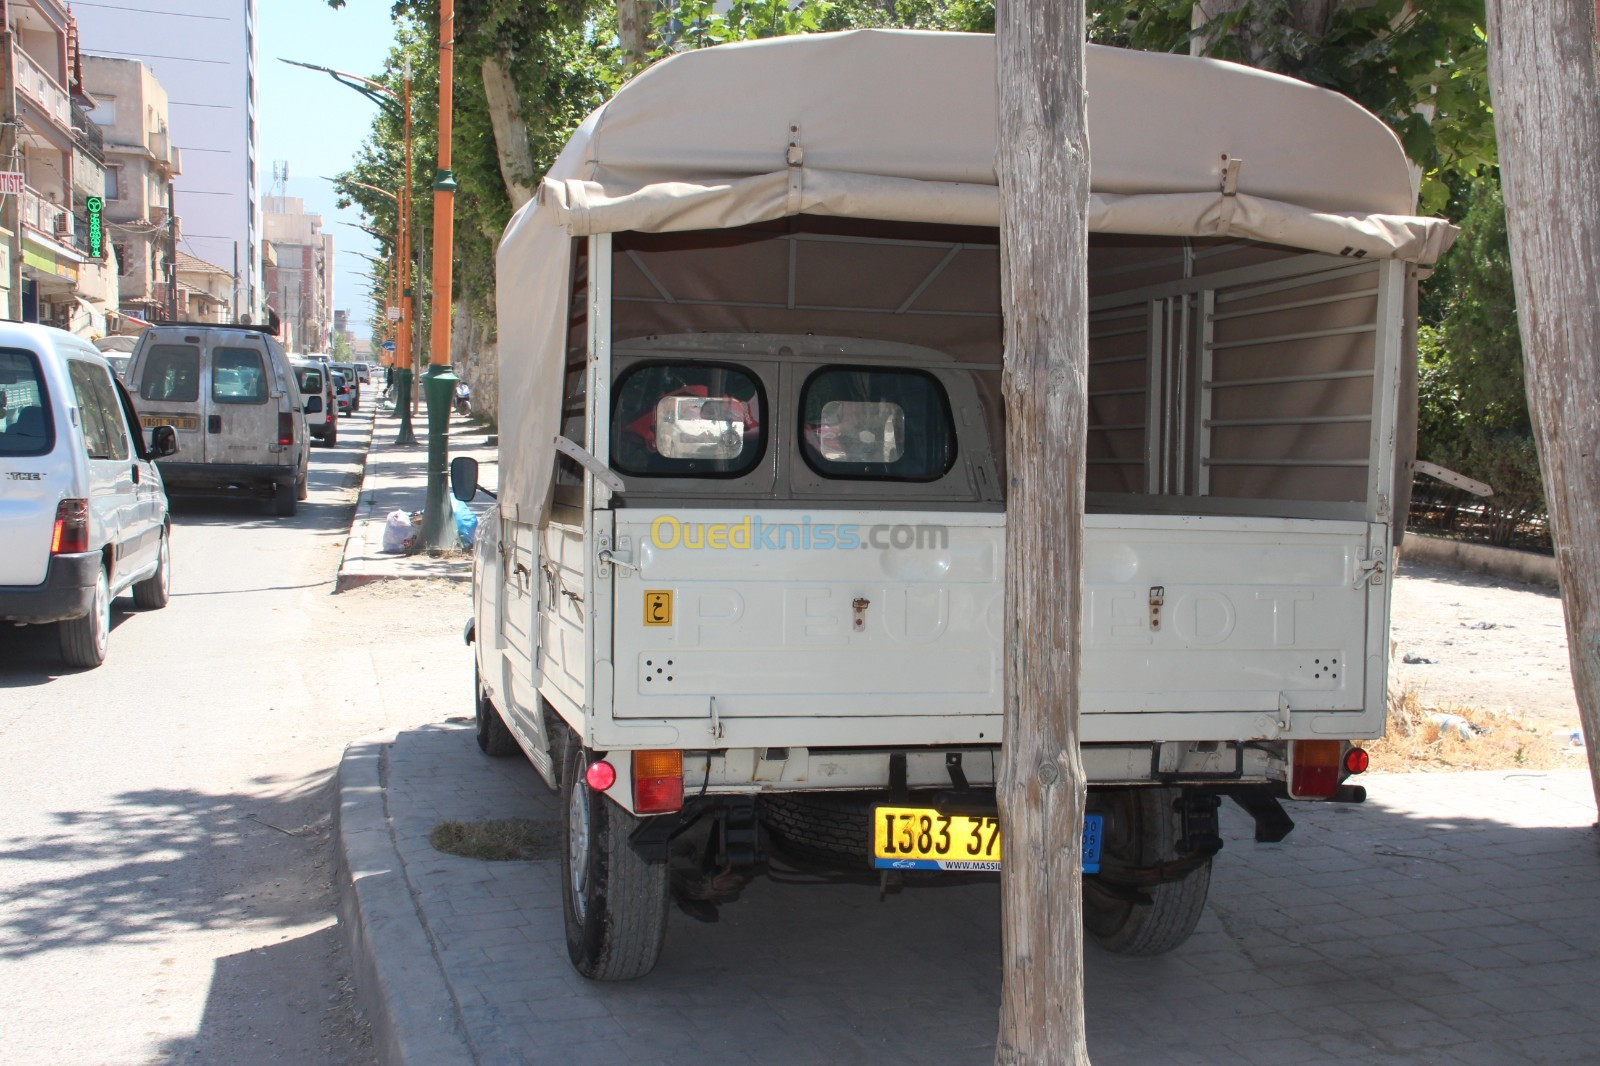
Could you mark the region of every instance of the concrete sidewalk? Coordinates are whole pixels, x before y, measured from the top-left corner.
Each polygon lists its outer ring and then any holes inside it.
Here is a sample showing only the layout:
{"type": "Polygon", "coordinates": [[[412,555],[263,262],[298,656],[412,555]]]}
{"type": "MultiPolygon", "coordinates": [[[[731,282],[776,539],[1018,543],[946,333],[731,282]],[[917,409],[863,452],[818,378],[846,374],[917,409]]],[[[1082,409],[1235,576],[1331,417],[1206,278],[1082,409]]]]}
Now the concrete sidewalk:
{"type": "MultiPolygon", "coordinates": [[[[559,805],[524,759],[487,760],[475,748],[465,692],[459,714],[446,722],[352,747],[340,779],[345,912],[366,975],[361,991],[389,1062],[751,1064],[979,1064],[992,1062],[1000,980],[996,882],[909,888],[880,902],[876,886],[791,874],[758,879],[710,925],[673,910],[662,964],[642,981],[606,986],[576,977],[565,958],[557,844],[545,860],[491,864],[436,853],[426,839],[439,820],[520,817],[541,821],[559,841],[559,805]]],[[[1096,1063],[1592,1063],[1600,1046],[1600,922],[1600,857],[1587,775],[1560,772],[1373,776],[1366,806],[1293,805],[1298,828],[1282,845],[1257,845],[1243,816],[1229,806],[1207,913],[1191,942],[1166,957],[1136,960],[1087,949],[1089,1047],[1096,1063]]]]}
{"type": "MultiPolygon", "coordinates": [[[[405,447],[395,444],[400,419],[390,407],[380,406],[375,410],[371,445],[367,454],[356,511],[339,570],[336,587],[340,591],[378,580],[435,579],[471,581],[471,556],[466,551],[442,555],[385,553],[381,549],[385,520],[390,511],[419,512],[425,508],[427,487],[427,435],[426,412],[420,402],[412,426],[419,443],[405,447]]],[[[489,433],[481,423],[452,414],[449,429],[449,457],[468,455],[479,459],[482,484],[493,490],[498,482],[498,446],[487,443],[489,433]]],[[[478,513],[493,504],[487,496],[481,496],[470,505],[478,513]]]]}

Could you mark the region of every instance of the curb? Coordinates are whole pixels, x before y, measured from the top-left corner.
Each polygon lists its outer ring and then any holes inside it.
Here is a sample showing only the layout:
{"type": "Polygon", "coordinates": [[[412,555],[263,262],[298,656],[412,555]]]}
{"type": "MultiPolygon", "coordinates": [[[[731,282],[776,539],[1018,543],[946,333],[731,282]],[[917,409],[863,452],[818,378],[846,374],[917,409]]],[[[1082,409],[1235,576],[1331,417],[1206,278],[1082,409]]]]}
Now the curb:
{"type": "Polygon", "coordinates": [[[351,958],[358,1002],[371,1024],[378,1060],[389,1066],[420,1064],[427,1066],[471,1066],[477,1062],[438,957],[413,898],[388,821],[382,781],[384,753],[395,737],[389,732],[349,744],[339,764],[336,811],[338,915],[351,958]]]}
{"type": "Polygon", "coordinates": [[[354,516],[342,553],[336,577],[335,594],[375,580],[375,575],[359,573],[352,568],[352,561],[364,556],[366,552],[366,528],[371,516],[372,502],[363,498],[368,469],[377,440],[378,424],[376,407],[373,413],[371,434],[363,459],[361,473],[357,486],[357,498],[354,516]]]}
{"type": "Polygon", "coordinates": [[[1530,584],[1559,587],[1559,567],[1554,557],[1536,553],[1430,536],[1407,531],[1400,546],[1401,565],[1406,561],[1440,565],[1467,572],[1483,573],[1498,578],[1530,584]]]}

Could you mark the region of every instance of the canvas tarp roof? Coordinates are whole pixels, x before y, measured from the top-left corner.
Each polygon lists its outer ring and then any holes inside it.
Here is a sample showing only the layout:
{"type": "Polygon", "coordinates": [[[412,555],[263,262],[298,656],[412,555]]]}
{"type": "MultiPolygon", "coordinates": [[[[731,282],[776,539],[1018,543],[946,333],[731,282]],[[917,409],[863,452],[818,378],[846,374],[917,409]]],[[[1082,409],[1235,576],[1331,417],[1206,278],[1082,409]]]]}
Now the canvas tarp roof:
{"type": "MultiPolygon", "coordinates": [[[[788,37],[682,53],[642,73],[584,121],[545,178],[537,196],[511,220],[497,256],[502,425],[502,505],[510,515],[537,522],[547,510],[553,439],[558,430],[572,236],[632,230],[659,232],[737,227],[799,214],[995,226],[1000,220],[994,161],[997,107],[992,36],[875,30],[788,37]]],[[[1414,217],[1413,172],[1397,140],[1379,120],[1344,97],[1291,79],[1221,61],[1089,46],[1087,62],[1092,191],[1090,231],[1199,237],[1230,236],[1337,254],[1431,262],[1447,247],[1454,230],[1441,220],[1414,217]]]]}

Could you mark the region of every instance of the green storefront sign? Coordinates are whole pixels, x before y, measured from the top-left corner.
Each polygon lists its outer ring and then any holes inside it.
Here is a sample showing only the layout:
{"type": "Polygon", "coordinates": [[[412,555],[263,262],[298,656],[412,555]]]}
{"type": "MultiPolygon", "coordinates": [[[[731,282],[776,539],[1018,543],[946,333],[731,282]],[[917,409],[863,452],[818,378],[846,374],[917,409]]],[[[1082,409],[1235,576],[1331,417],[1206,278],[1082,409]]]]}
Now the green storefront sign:
{"type": "Polygon", "coordinates": [[[85,206],[87,213],[87,253],[90,259],[104,259],[103,197],[98,196],[90,196],[85,199],[85,206]]]}

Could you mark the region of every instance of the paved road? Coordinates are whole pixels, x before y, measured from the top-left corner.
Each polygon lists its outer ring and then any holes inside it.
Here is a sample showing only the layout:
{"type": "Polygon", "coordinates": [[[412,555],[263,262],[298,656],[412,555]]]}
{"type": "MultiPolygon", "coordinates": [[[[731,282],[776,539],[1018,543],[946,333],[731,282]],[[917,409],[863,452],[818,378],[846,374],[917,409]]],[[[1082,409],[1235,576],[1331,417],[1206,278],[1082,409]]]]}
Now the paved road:
{"type": "Polygon", "coordinates": [[[437,719],[470,691],[470,661],[457,655],[430,669],[425,657],[457,645],[465,594],[457,587],[379,589],[331,596],[342,541],[348,528],[370,424],[360,416],[342,424],[338,449],[313,451],[310,499],[292,521],[274,518],[253,501],[182,501],[175,512],[173,600],[163,612],[115,614],[108,663],[96,672],[63,672],[49,631],[7,630],[0,646],[0,774],[7,802],[0,810],[0,995],[7,1008],[0,1059],[8,1063],[366,1063],[371,1044],[351,1005],[342,940],[334,923],[329,847],[330,775],[350,737],[437,719]]]}

